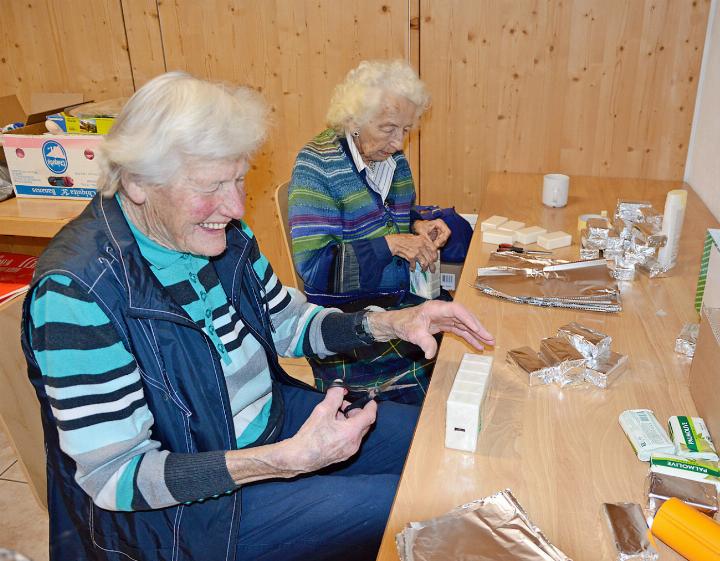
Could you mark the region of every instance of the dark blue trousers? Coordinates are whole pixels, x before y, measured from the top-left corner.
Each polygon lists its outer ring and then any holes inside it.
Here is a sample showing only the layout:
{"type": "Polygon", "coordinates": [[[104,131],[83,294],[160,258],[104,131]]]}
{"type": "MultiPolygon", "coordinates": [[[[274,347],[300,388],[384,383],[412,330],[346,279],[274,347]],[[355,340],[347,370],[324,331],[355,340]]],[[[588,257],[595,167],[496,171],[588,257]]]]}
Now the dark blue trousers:
{"type": "MultiPolygon", "coordinates": [[[[393,500],[419,412],[417,407],[391,402],[381,402],[378,408],[377,422],[365,438],[359,452],[348,461],[330,466],[321,472],[288,480],[259,481],[242,487],[242,509],[237,560],[269,561],[274,560],[302,560],[306,561],[339,560],[347,561],[375,559],[393,500]]],[[[294,435],[324,396],[318,393],[285,386],[283,392],[286,413],[280,439],[286,439],[294,435]]]]}

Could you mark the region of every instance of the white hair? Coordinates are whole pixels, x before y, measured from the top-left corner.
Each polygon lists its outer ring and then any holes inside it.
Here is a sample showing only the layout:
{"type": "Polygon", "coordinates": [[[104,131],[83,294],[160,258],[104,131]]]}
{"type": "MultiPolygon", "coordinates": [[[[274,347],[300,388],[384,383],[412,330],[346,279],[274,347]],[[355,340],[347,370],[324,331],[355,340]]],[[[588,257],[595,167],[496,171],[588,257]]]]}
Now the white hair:
{"type": "Polygon", "coordinates": [[[257,92],[245,87],[235,87],[201,80],[182,72],[170,72],[154,78],[137,91],[126,104],[100,148],[98,156],[101,172],[98,190],[106,196],[111,196],[121,187],[122,177],[127,176],[141,183],[161,185],[170,183],[180,172],[182,168],[193,161],[224,160],[251,156],[264,140],[267,132],[267,106],[257,92]]]}
{"type": "Polygon", "coordinates": [[[413,69],[405,60],[389,60],[363,61],[355,68],[349,71],[343,82],[335,87],[326,117],[328,126],[340,134],[348,132],[351,127],[363,126],[379,113],[384,95],[389,93],[406,98],[416,106],[415,123],[430,105],[430,96],[424,84],[413,69]]]}

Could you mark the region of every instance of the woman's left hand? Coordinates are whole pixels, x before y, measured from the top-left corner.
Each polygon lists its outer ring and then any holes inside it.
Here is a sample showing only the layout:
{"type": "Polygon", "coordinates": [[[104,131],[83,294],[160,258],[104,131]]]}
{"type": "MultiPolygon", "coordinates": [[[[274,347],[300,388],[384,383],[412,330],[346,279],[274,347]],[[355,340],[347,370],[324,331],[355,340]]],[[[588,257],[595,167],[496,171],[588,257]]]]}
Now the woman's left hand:
{"type": "Polygon", "coordinates": [[[478,350],[482,350],[485,345],[495,345],[494,336],[488,332],[475,315],[459,303],[432,300],[418,306],[395,310],[368,314],[368,322],[372,336],[378,341],[386,341],[398,338],[413,343],[423,349],[426,358],[431,358],[437,353],[437,342],[433,335],[440,332],[451,332],[461,337],[478,350]]]}
{"type": "Polygon", "coordinates": [[[436,248],[439,248],[445,245],[451,234],[451,230],[442,219],[434,219],[432,220],[417,220],[413,222],[412,229],[415,234],[425,237],[433,243],[436,248]]]}

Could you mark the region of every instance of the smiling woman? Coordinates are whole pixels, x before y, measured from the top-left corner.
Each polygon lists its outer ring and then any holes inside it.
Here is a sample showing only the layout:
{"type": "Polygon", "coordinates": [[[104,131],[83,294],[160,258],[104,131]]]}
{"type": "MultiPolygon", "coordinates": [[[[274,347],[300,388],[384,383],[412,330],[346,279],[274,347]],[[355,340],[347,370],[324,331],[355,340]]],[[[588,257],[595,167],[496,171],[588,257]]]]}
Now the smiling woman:
{"type": "Polygon", "coordinates": [[[417,407],[370,402],[344,415],[348,405],[341,386],[322,394],[284,373],[277,357],[325,357],[352,352],[379,339],[400,337],[417,345],[428,357],[436,353],[435,333],[450,329],[477,347],[493,340],[476,319],[459,305],[438,302],[396,312],[348,314],[309,303],[302,294],[281,284],[244,220],[244,180],[251,156],[265,136],[265,106],[252,91],[203,81],[181,73],[168,73],[147,83],[127,103],[98,154],[104,172],[99,193],[81,215],[58,233],[39,260],[24,307],[23,346],[30,376],[41,404],[47,456],[51,561],[115,560],[182,561],[201,559],[273,560],[374,559],[417,417],[417,407]]]}

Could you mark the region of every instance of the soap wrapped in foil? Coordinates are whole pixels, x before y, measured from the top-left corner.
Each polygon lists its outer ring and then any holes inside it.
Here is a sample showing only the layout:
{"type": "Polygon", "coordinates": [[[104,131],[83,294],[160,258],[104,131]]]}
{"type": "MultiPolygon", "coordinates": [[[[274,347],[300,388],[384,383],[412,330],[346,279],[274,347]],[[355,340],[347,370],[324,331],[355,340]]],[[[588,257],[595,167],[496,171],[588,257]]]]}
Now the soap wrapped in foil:
{"type": "Polygon", "coordinates": [[[496,561],[500,559],[511,559],[515,561],[572,561],[567,556],[550,542],[538,527],[534,525],[527,514],[509,490],[505,490],[488,497],[463,505],[446,514],[430,520],[410,523],[395,538],[400,561],[444,561],[458,559],[471,559],[475,561],[496,561]]]}
{"type": "Polygon", "coordinates": [[[662,276],[670,269],[660,264],[658,260],[654,256],[645,261],[644,263],[638,264],[637,269],[644,273],[648,275],[649,278],[654,278],[662,276]]]}
{"type": "Polygon", "coordinates": [[[655,248],[657,248],[665,246],[667,241],[667,235],[663,233],[650,224],[642,223],[638,223],[633,226],[632,234],[633,239],[645,245],[655,248]]]}
{"type": "Polygon", "coordinates": [[[652,204],[648,201],[634,201],[622,199],[619,199],[617,205],[615,213],[615,218],[619,218],[626,221],[634,222],[641,222],[644,218],[642,210],[643,208],[652,209],[652,204]]]}
{"type": "Polygon", "coordinates": [[[547,363],[541,355],[531,348],[526,346],[508,351],[506,355],[506,362],[515,369],[514,370],[522,375],[527,377],[530,385],[545,385],[554,382],[558,375],[558,369],[547,363]]]}
{"type": "Polygon", "coordinates": [[[589,218],[586,224],[587,236],[590,238],[598,238],[607,239],[611,226],[609,222],[606,218],[589,218]]]}
{"type": "Polygon", "coordinates": [[[585,379],[585,369],[586,361],[585,357],[576,350],[568,340],[560,337],[550,337],[542,340],[540,346],[540,353],[546,362],[556,367],[558,370],[556,381],[562,386],[582,383],[585,379]]]}
{"type": "Polygon", "coordinates": [[[600,249],[589,249],[581,246],[580,251],[580,260],[592,260],[600,258],[600,249]]]}
{"type": "Polygon", "coordinates": [[[628,357],[610,350],[609,353],[600,357],[595,360],[589,360],[585,372],[585,381],[599,388],[606,389],[627,367],[628,357]]]}
{"type": "Polygon", "coordinates": [[[648,527],[643,515],[640,505],[633,503],[604,503],[603,508],[611,537],[615,545],[618,561],[657,561],[659,557],[657,552],[649,541],[648,534],[648,527]]]}
{"type": "Polygon", "coordinates": [[[625,220],[617,216],[613,224],[613,229],[619,238],[623,240],[630,240],[633,226],[633,222],[629,220],[625,220]]]}
{"type": "Polygon", "coordinates": [[[594,237],[588,234],[588,230],[581,230],[581,247],[589,249],[604,249],[607,245],[607,236],[603,237],[594,237]]]}
{"type": "Polygon", "coordinates": [[[650,472],[646,478],[647,509],[653,517],[661,505],[671,497],[675,497],[704,513],[712,518],[718,511],[718,500],[716,488],[714,484],[677,477],[670,475],[650,472]]]}
{"type": "Polygon", "coordinates": [[[641,217],[641,222],[648,224],[652,226],[658,231],[662,230],[663,215],[657,212],[654,208],[650,207],[643,207],[639,209],[641,217]]]}
{"type": "Polygon", "coordinates": [[[597,359],[603,356],[609,355],[612,338],[608,335],[576,322],[572,322],[560,327],[557,333],[558,337],[565,339],[584,357],[588,359],[597,359]]]}
{"type": "Polygon", "coordinates": [[[694,356],[698,334],[699,334],[699,323],[685,323],[680,333],[676,339],[675,346],[675,352],[690,357],[694,356]]]}

